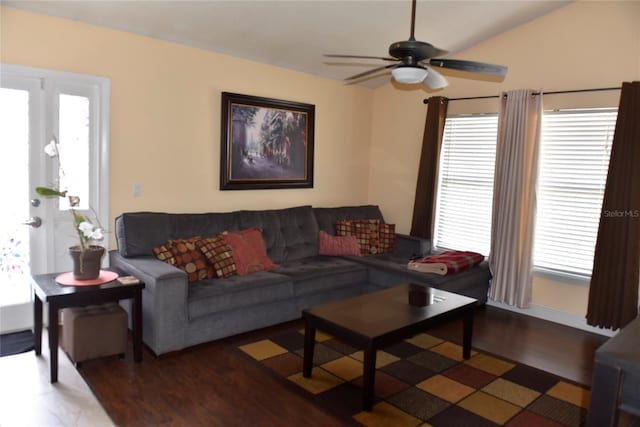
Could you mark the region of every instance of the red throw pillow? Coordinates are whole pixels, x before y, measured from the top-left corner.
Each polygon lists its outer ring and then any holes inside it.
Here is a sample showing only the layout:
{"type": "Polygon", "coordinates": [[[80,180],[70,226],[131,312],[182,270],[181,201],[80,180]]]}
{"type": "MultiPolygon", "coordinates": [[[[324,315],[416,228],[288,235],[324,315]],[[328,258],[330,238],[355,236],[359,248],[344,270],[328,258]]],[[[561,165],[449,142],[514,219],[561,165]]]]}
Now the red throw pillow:
{"type": "Polygon", "coordinates": [[[278,266],[269,259],[266,252],[266,247],[262,235],[262,230],[259,228],[251,228],[236,232],[226,232],[221,235],[225,241],[232,249],[232,253],[236,266],[236,271],[238,275],[244,275],[255,272],[262,271],[268,271],[278,266]]]}
{"type": "Polygon", "coordinates": [[[231,245],[228,245],[221,235],[211,237],[202,239],[196,241],[196,245],[207,259],[209,263],[214,267],[217,277],[224,278],[232,276],[236,274],[236,265],[233,257],[231,245]]]}
{"type": "Polygon", "coordinates": [[[361,256],[360,249],[357,238],[354,236],[332,236],[323,231],[319,231],[319,255],[340,256],[361,256]]]}

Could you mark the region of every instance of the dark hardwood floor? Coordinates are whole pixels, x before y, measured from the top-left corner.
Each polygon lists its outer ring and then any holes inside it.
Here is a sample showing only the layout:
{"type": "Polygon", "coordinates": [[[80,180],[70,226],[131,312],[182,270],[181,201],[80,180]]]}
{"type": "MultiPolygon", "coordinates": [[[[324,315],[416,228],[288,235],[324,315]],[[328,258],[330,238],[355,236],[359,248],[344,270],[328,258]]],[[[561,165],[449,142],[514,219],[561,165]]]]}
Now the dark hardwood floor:
{"type": "MultiPolygon", "coordinates": [[[[304,425],[309,426],[327,426],[340,425],[340,421],[327,414],[262,370],[235,350],[237,344],[251,337],[272,334],[275,330],[290,328],[293,323],[303,326],[302,320],[201,345],[157,358],[146,349],[142,364],[134,364],[130,349],[124,361],[117,358],[105,358],[84,362],[79,370],[117,426],[245,426],[249,425],[272,426],[304,425]]],[[[478,349],[535,367],[583,384],[590,385],[594,351],[608,338],[594,334],[492,307],[484,307],[478,310],[474,326],[473,346],[478,349]]],[[[453,341],[461,342],[462,322],[454,322],[429,330],[430,334],[453,341]]]]}

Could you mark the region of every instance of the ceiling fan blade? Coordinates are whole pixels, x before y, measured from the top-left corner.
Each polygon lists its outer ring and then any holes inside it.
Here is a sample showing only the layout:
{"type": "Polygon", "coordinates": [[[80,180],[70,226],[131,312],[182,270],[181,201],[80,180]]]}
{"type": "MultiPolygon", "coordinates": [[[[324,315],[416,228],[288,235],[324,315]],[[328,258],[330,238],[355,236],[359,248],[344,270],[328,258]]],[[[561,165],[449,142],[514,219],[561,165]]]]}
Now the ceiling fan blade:
{"type": "Polygon", "coordinates": [[[505,66],[478,62],[465,60],[449,59],[429,59],[429,65],[437,67],[453,69],[464,71],[472,72],[502,76],[506,75],[508,68],[505,66]]]}
{"type": "Polygon", "coordinates": [[[388,57],[365,56],[357,55],[353,55],[331,54],[325,54],[322,56],[333,58],[343,58],[364,59],[375,59],[387,61],[397,61],[397,59],[388,57]]]}
{"type": "Polygon", "coordinates": [[[349,77],[344,80],[350,81],[351,80],[355,80],[386,69],[393,68],[399,65],[400,64],[389,64],[389,65],[378,67],[349,77]]]}
{"type": "Polygon", "coordinates": [[[441,89],[448,86],[448,82],[444,76],[443,76],[434,69],[432,67],[426,66],[428,73],[426,78],[424,79],[423,84],[430,89],[434,90],[441,89]]]}
{"type": "Polygon", "coordinates": [[[433,47],[433,49],[429,57],[430,58],[437,56],[447,55],[449,52],[449,51],[442,49],[436,48],[438,47],[433,47]]]}

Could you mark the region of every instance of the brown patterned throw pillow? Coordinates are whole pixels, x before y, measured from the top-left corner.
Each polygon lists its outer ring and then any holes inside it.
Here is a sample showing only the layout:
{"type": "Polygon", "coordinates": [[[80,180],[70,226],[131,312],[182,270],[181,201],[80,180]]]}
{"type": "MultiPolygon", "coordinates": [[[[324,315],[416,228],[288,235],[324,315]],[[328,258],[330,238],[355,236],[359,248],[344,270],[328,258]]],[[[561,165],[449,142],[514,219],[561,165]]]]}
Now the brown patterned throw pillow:
{"type": "Polygon", "coordinates": [[[220,235],[219,235],[195,241],[197,246],[207,259],[210,265],[214,267],[217,277],[224,278],[232,276],[237,274],[237,268],[233,256],[232,249],[220,235]]]}
{"type": "Polygon", "coordinates": [[[173,254],[170,249],[170,242],[165,243],[167,244],[153,248],[153,252],[157,259],[172,265],[176,265],[176,260],[173,254]]]}
{"type": "Polygon", "coordinates": [[[379,226],[379,237],[380,249],[379,253],[393,253],[395,248],[395,224],[391,224],[381,223],[379,226]]]}
{"type": "Polygon", "coordinates": [[[376,254],[379,253],[379,229],[380,220],[374,219],[359,219],[355,220],[341,220],[336,223],[336,235],[341,236],[355,236],[358,240],[360,251],[362,255],[376,254]]]}
{"type": "Polygon", "coordinates": [[[336,223],[336,236],[356,236],[360,247],[360,251],[362,255],[391,253],[395,250],[395,224],[386,224],[377,219],[359,219],[355,220],[341,220],[336,223]]]}
{"type": "Polygon", "coordinates": [[[188,282],[192,282],[211,278],[215,276],[214,268],[208,263],[206,258],[197,246],[196,241],[200,240],[200,237],[195,237],[184,240],[180,239],[172,240],[171,250],[176,259],[176,266],[188,273],[188,282]]]}
{"type": "Polygon", "coordinates": [[[162,246],[152,249],[157,258],[174,266],[186,272],[189,283],[214,277],[215,273],[213,266],[209,265],[206,258],[196,245],[196,241],[202,239],[199,237],[194,237],[187,239],[182,239],[170,240],[162,246]]]}

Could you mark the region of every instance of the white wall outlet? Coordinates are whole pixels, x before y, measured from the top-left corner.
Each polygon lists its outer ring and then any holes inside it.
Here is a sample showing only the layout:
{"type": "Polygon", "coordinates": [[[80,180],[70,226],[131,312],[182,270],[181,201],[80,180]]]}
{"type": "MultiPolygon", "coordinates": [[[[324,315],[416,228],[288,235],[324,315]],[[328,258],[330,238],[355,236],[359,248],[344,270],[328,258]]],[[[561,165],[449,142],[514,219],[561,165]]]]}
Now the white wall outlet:
{"type": "Polygon", "coordinates": [[[133,192],[132,190],[133,197],[141,197],[142,187],[140,183],[134,183],[133,186],[133,192]]]}

